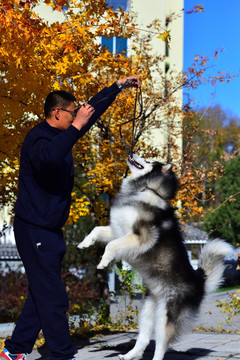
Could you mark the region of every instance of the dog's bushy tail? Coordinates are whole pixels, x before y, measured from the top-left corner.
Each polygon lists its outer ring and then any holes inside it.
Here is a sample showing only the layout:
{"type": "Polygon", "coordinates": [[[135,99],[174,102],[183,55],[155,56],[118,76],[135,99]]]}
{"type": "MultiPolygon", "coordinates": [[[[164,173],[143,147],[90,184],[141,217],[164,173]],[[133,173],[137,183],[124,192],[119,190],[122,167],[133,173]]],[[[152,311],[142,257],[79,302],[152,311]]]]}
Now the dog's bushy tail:
{"type": "Polygon", "coordinates": [[[224,259],[227,257],[232,258],[236,257],[236,254],[232,246],[224,241],[219,239],[217,239],[208,242],[203,248],[200,254],[198,265],[199,268],[203,269],[206,277],[205,288],[206,293],[214,291],[219,287],[223,280],[223,273],[226,267],[224,259]]]}

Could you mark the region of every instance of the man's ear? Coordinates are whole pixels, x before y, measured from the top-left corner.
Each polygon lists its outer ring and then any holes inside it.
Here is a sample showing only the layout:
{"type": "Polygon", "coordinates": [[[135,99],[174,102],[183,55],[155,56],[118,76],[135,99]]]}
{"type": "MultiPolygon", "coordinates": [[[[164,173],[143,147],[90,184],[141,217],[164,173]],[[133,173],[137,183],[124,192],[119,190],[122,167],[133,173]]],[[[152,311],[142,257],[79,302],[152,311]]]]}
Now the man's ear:
{"type": "Polygon", "coordinates": [[[60,116],[59,110],[60,112],[60,110],[57,106],[54,110],[54,115],[56,120],[59,120],[60,116]]]}

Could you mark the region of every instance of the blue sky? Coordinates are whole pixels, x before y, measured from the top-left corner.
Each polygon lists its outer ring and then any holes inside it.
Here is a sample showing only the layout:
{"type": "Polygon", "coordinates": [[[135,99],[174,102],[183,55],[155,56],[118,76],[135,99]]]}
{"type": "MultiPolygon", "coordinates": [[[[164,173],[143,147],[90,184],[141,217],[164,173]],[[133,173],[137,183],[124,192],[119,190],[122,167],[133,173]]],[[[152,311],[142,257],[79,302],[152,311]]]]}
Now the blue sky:
{"type": "MultiPolygon", "coordinates": [[[[219,71],[229,71],[231,75],[240,73],[240,0],[184,0],[184,7],[185,11],[184,20],[184,69],[191,65],[192,61],[196,54],[212,57],[216,49],[224,48],[224,51],[220,54],[218,59],[212,59],[210,63],[211,66],[210,73],[215,74],[219,71]],[[186,11],[192,9],[195,4],[202,4],[205,11],[186,15],[186,11]]],[[[215,87],[203,84],[196,90],[190,91],[190,97],[195,99],[196,105],[200,107],[205,106],[213,106],[218,104],[230,115],[236,116],[240,118],[240,76],[238,76],[229,83],[220,83],[215,87]]],[[[185,95],[188,92],[184,90],[185,95]]]]}

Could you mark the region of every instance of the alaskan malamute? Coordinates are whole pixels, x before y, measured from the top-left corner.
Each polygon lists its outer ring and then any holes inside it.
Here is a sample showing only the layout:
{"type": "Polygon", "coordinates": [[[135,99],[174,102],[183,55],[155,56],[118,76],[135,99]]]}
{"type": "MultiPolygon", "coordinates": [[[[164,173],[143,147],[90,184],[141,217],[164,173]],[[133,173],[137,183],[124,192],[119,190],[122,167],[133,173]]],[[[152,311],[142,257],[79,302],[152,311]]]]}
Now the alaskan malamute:
{"type": "Polygon", "coordinates": [[[161,360],[170,343],[177,339],[186,327],[190,327],[205,294],[216,289],[220,284],[224,268],[224,257],[233,255],[234,250],[230,245],[221,240],[213,240],[205,245],[200,255],[199,268],[194,270],[189,261],[181,230],[174,212],[168,201],[174,197],[178,186],[178,182],[171,164],[164,164],[154,161],[146,161],[134,154],[127,162],[131,172],[130,176],[123,180],[120,191],[113,200],[110,212],[110,225],[95,227],[89,235],[77,246],[82,249],[88,247],[98,241],[107,243],[104,254],[97,268],[102,269],[108,266],[113,259],[122,259],[126,261],[140,274],[149,292],[142,309],[139,320],[139,334],[134,348],[125,355],[119,355],[120,359],[125,360],[140,358],[152,337],[157,341],[153,360],[161,360]]]}

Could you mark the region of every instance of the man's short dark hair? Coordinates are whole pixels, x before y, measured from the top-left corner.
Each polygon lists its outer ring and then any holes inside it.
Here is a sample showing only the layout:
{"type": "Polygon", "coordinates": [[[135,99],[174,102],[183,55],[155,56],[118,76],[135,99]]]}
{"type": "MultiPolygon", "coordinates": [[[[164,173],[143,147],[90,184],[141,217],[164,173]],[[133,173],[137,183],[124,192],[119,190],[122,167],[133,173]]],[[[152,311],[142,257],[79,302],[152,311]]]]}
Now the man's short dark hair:
{"type": "Polygon", "coordinates": [[[49,116],[50,112],[54,110],[56,106],[63,108],[67,108],[72,102],[76,101],[76,99],[74,95],[66,91],[62,90],[58,90],[50,92],[46,98],[44,105],[44,111],[46,119],[49,116]]]}

